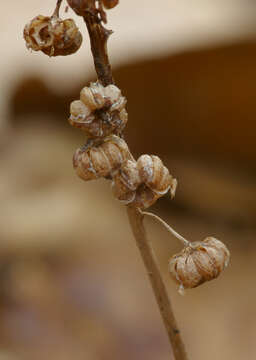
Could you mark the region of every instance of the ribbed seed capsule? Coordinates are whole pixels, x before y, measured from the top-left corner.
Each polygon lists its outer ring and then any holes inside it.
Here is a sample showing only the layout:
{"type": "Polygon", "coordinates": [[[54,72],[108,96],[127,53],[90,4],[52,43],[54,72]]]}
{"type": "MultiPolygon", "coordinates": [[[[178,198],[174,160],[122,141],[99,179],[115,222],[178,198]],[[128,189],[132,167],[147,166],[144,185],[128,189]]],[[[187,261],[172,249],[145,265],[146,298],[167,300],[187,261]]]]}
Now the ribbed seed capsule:
{"type": "Polygon", "coordinates": [[[64,56],[72,54],[76,52],[80,48],[82,41],[82,36],[73,19],[67,19],[63,20],[59,18],[55,15],[50,17],[39,15],[30,22],[25,26],[24,31],[24,39],[25,39],[27,48],[36,51],[41,51],[50,56],[57,56],[61,55],[64,56]]]}
{"type": "Polygon", "coordinates": [[[113,173],[119,169],[122,164],[127,158],[129,155],[129,151],[127,145],[124,140],[114,135],[112,135],[105,139],[101,145],[92,147],[85,151],[82,149],[77,149],[73,157],[73,165],[79,177],[86,181],[96,179],[102,177],[107,177],[112,176],[113,173]]]}
{"type": "Polygon", "coordinates": [[[166,193],[171,189],[172,196],[174,196],[177,184],[177,181],[170,175],[169,171],[163,164],[160,158],[156,156],[152,155],[141,155],[137,162],[137,166],[139,171],[140,177],[145,184],[158,195],[162,195],[166,193]]]}
{"type": "Polygon", "coordinates": [[[230,255],[229,251],[225,245],[220,241],[212,237],[208,237],[201,242],[197,242],[191,243],[187,246],[178,254],[173,256],[169,261],[169,271],[172,277],[180,286],[180,290],[196,287],[205,282],[216,278],[229,263],[230,255]]]}
{"type": "Polygon", "coordinates": [[[106,87],[102,86],[100,82],[90,83],[90,87],[84,87],[80,93],[80,100],[77,100],[71,103],[70,110],[71,115],[69,119],[70,124],[73,126],[84,130],[89,138],[103,138],[113,133],[119,135],[123,130],[128,120],[128,116],[125,109],[126,99],[121,95],[121,91],[116,86],[111,84],[106,87]]]}
{"type": "Polygon", "coordinates": [[[113,179],[113,184],[112,184],[114,195],[121,201],[127,205],[130,204],[142,209],[146,209],[152,205],[163,195],[170,190],[171,196],[172,198],[175,194],[177,183],[176,179],[173,179],[168,170],[163,164],[161,160],[156,156],[142,155],[137,162],[133,161],[128,161],[124,163],[113,179]]]}

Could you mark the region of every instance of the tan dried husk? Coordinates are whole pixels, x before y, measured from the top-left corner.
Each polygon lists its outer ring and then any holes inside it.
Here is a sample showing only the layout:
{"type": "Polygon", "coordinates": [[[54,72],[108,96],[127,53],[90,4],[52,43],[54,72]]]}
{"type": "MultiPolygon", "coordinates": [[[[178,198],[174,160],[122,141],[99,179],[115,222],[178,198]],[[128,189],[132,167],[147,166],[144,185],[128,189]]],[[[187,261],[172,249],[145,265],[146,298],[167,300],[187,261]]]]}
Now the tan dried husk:
{"type": "Polygon", "coordinates": [[[212,280],[219,276],[222,271],[226,268],[229,262],[230,256],[229,250],[227,248],[222,242],[212,237],[208,237],[201,242],[194,242],[185,247],[179,254],[173,256],[169,261],[169,271],[173,279],[180,285],[180,289],[194,288],[207,281],[212,280]]]}
{"type": "Polygon", "coordinates": [[[73,165],[76,172],[79,177],[86,181],[96,179],[102,177],[108,177],[118,170],[123,163],[129,156],[129,152],[128,147],[124,140],[114,135],[112,135],[105,139],[103,143],[97,146],[94,146],[86,150],[81,149],[77,149],[73,157],[73,165]]]}
{"type": "Polygon", "coordinates": [[[27,48],[36,51],[41,51],[50,56],[64,56],[72,54],[76,52],[80,47],[82,43],[82,36],[73,19],[67,19],[63,20],[54,15],[51,17],[39,15],[30,22],[25,26],[24,31],[24,39],[25,39],[27,48]]]}
{"type": "Polygon", "coordinates": [[[113,184],[112,184],[114,196],[121,201],[128,205],[129,204],[142,209],[146,209],[152,205],[162,196],[171,190],[171,197],[173,197],[175,193],[177,182],[169,173],[168,169],[163,164],[161,160],[156,156],[143,155],[136,161],[128,161],[124,163],[113,179],[113,184]]]}
{"type": "Polygon", "coordinates": [[[90,83],[90,87],[84,87],[80,93],[80,100],[76,100],[71,103],[70,110],[71,115],[70,116],[69,121],[71,125],[85,131],[87,137],[96,139],[103,138],[109,135],[114,134],[118,135],[121,134],[125,127],[128,120],[128,116],[125,109],[126,99],[121,95],[121,91],[114,85],[103,86],[98,82],[90,83]]]}
{"type": "Polygon", "coordinates": [[[168,192],[170,188],[172,181],[172,177],[170,174],[168,169],[163,165],[162,160],[158,157],[154,155],[141,155],[138,160],[137,163],[138,168],[141,180],[151,189],[157,194],[162,195],[168,192]]]}

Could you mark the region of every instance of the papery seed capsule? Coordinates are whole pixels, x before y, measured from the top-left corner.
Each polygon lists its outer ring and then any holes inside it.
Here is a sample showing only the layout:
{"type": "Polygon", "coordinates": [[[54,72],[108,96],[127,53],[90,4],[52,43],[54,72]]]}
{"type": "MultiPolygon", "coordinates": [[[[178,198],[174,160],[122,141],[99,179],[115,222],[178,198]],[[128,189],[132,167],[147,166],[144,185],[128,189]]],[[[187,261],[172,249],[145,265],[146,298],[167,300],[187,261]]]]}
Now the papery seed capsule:
{"type": "Polygon", "coordinates": [[[112,135],[105,139],[101,145],[92,147],[85,151],[82,149],[77,149],[73,157],[73,165],[79,177],[86,181],[96,179],[102,177],[107,177],[111,176],[114,172],[118,170],[122,164],[127,158],[129,156],[129,152],[128,147],[124,140],[114,135],[112,135]]]}
{"type": "Polygon", "coordinates": [[[82,41],[82,36],[74,21],[71,19],[62,20],[55,15],[50,17],[39,15],[26,25],[24,29],[24,39],[25,39],[27,48],[36,51],[40,51],[40,50],[49,56],[69,55],[74,53],[80,48],[82,41]]]}
{"type": "Polygon", "coordinates": [[[197,242],[191,243],[187,246],[178,254],[173,256],[169,261],[169,271],[173,279],[180,285],[180,289],[194,288],[205,282],[216,278],[229,263],[230,255],[229,251],[225,245],[220,241],[212,237],[208,237],[201,242],[197,242]]]}
{"type": "Polygon", "coordinates": [[[53,34],[51,30],[50,29],[50,17],[48,17],[41,15],[39,15],[33,19],[27,24],[26,25],[24,29],[24,40],[25,38],[27,48],[36,51],[42,50],[42,48],[52,47],[53,43],[53,34]]]}
{"type": "Polygon", "coordinates": [[[106,9],[110,9],[116,6],[117,4],[118,6],[119,0],[102,0],[102,2],[104,6],[106,9]]]}
{"type": "Polygon", "coordinates": [[[174,195],[176,189],[177,183],[176,179],[173,179],[168,170],[163,164],[160,158],[156,156],[152,155],[143,155],[138,159],[137,164],[140,176],[143,182],[151,189],[157,194],[162,195],[168,192],[172,185],[172,195],[174,195]]]}
{"type": "Polygon", "coordinates": [[[103,107],[104,106],[106,101],[104,97],[104,87],[98,82],[94,83],[91,83],[90,87],[85,87],[81,90],[80,94],[80,98],[87,107],[92,111],[94,111],[103,107]]]}
{"type": "Polygon", "coordinates": [[[125,109],[126,99],[121,95],[121,91],[114,85],[109,85],[106,87],[102,86],[98,81],[94,83],[91,83],[89,87],[84,87],[80,94],[80,102],[76,101],[72,103],[70,109],[71,114],[69,121],[73,126],[84,130],[89,138],[103,138],[111,134],[119,135],[123,130],[128,120],[128,116],[125,109]],[[84,107],[80,104],[83,103],[84,107]]]}
{"type": "Polygon", "coordinates": [[[112,187],[113,191],[115,197],[126,204],[131,203],[134,199],[136,194],[136,190],[141,182],[138,171],[136,162],[131,160],[127,160],[122,166],[116,174],[113,179],[112,187]]]}
{"type": "Polygon", "coordinates": [[[53,28],[53,32],[54,38],[53,45],[52,49],[48,48],[42,49],[44,53],[50,56],[65,56],[70,55],[78,51],[82,43],[83,38],[80,32],[73,19],[67,19],[63,20],[53,17],[52,16],[51,20],[53,28]]]}

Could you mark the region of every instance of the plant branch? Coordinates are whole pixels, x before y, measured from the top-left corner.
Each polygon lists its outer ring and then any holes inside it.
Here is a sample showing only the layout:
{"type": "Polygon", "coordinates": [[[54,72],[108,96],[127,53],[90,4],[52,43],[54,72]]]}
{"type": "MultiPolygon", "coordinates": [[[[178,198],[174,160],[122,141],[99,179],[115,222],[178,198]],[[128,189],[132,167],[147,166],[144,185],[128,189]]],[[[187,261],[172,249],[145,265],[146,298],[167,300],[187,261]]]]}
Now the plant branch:
{"type": "Polygon", "coordinates": [[[131,227],[139,249],[151,283],[162,317],[174,354],[176,360],[186,360],[188,359],[179,329],[178,328],[166,287],[163,280],[154,251],[147,237],[143,222],[144,216],[140,210],[134,207],[127,207],[128,215],[131,227]]]}
{"type": "Polygon", "coordinates": [[[179,240],[183,243],[184,246],[189,246],[187,245],[192,244],[182,236],[179,234],[171,227],[162,219],[156,215],[152,213],[143,211],[142,214],[153,218],[155,219],[163,225],[167,230],[169,232],[173,235],[179,240]]]}
{"type": "MultiPolygon", "coordinates": [[[[143,215],[137,208],[131,207],[127,208],[130,224],[142,257],[149,276],[154,293],[163,319],[174,354],[176,360],[187,360],[187,356],[185,350],[181,337],[180,331],[178,329],[171,305],[165,285],[159,268],[156,259],[154,252],[147,238],[143,222],[143,215]]],[[[101,23],[101,20],[95,12],[86,11],[83,17],[89,33],[91,45],[91,49],[94,60],[95,68],[100,82],[105,86],[114,83],[111,67],[109,61],[107,49],[107,42],[109,35],[113,32],[104,28],[101,23]]]]}
{"type": "Polygon", "coordinates": [[[52,16],[60,17],[59,16],[59,12],[61,5],[61,4],[63,0],[57,0],[56,7],[52,16]]]}
{"type": "Polygon", "coordinates": [[[109,85],[114,83],[111,67],[109,60],[107,48],[107,42],[109,37],[112,33],[112,31],[108,30],[102,26],[100,19],[94,14],[87,12],[84,17],[84,20],[86,24],[90,38],[91,46],[91,50],[93,55],[95,67],[98,77],[99,81],[105,86],[109,85]]]}

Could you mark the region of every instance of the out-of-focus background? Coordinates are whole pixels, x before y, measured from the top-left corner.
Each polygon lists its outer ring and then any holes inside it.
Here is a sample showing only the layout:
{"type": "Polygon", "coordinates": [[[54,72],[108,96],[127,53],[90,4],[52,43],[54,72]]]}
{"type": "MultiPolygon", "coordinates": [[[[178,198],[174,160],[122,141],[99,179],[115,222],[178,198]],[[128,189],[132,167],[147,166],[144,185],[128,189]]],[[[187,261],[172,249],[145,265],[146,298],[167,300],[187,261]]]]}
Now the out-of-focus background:
{"type": "MultiPolygon", "coordinates": [[[[49,58],[43,54],[27,52],[22,36],[24,24],[38,14],[50,14],[56,4],[53,0],[25,0],[13,2],[1,1],[0,41],[1,45],[0,70],[0,201],[0,360],[65,360],[170,359],[170,348],[148,280],[128,224],[125,210],[112,196],[109,182],[105,181],[83,183],[74,173],[72,167],[72,154],[83,142],[83,134],[68,125],[69,102],[78,98],[79,90],[95,77],[85,25],[71,11],[66,15],[75,18],[84,34],[84,42],[80,51],[69,57],[49,58]]],[[[172,201],[167,197],[161,200],[151,209],[189,239],[200,240],[210,234],[227,243],[232,255],[231,266],[216,280],[180,296],[167,271],[168,257],[181,250],[180,244],[152,220],[146,220],[146,227],[154,246],[169,290],[190,358],[200,360],[252,359],[256,357],[255,263],[256,165],[255,126],[256,108],[256,3],[248,0],[161,0],[120,0],[120,5],[109,13],[109,28],[115,30],[108,43],[115,79],[128,99],[129,119],[125,137],[135,155],[146,153],[159,155],[179,182],[176,198],[172,201]]]]}

